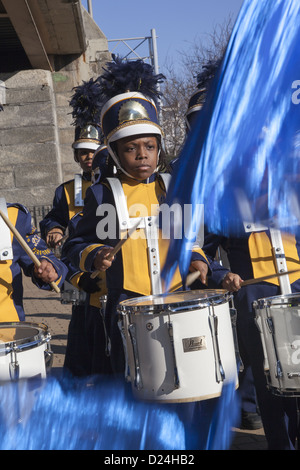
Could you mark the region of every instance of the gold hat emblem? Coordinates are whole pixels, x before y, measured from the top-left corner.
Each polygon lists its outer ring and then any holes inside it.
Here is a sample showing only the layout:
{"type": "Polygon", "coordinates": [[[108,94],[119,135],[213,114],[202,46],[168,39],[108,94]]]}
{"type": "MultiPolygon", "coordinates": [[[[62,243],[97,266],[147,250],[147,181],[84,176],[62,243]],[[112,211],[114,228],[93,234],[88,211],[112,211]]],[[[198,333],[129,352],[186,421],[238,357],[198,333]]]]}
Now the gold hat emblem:
{"type": "Polygon", "coordinates": [[[89,124],[86,126],[81,130],[79,138],[82,139],[100,140],[99,130],[95,125],[89,124]]]}
{"type": "Polygon", "coordinates": [[[129,121],[146,120],[150,120],[149,115],[147,111],[143,105],[139,102],[134,100],[127,100],[121,107],[119,111],[119,124],[123,124],[121,123],[129,121]]]}

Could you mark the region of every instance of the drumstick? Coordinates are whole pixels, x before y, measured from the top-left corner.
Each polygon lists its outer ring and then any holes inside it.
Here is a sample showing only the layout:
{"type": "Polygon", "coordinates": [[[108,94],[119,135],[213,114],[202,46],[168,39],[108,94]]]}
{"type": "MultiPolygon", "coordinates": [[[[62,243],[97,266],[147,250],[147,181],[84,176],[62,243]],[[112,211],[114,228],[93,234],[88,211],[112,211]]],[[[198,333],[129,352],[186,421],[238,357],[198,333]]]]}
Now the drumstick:
{"type": "Polygon", "coordinates": [[[186,284],[185,282],[186,287],[190,286],[200,275],[201,274],[200,271],[194,271],[196,272],[192,272],[188,274],[186,280],[186,284]]]}
{"type": "MultiPolygon", "coordinates": [[[[242,282],[241,287],[248,285],[255,284],[255,283],[264,281],[272,278],[279,277],[285,275],[292,274],[296,272],[300,272],[300,269],[295,269],[297,270],[293,270],[280,273],[276,273],[258,278],[254,279],[250,279],[242,282]]],[[[186,285],[187,287],[191,285],[199,276],[200,275],[200,271],[196,271],[192,273],[191,273],[187,276],[186,285]]],[[[173,290],[175,290],[181,287],[181,284],[177,284],[173,290]]]]}
{"type": "Polygon", "coordinates": [[[248,285],[254,284],[260,282],[262,282],[269,279],[277,277],[280,277],[284,275],[292,274],[296,272],[300,272],[300,269],[295,269],[297,270],[293,270],[280,273],[276,273],[258,278],[254,279],[250,279],[242,282],[241,285],[241,287],[248,285]]]}
{"type": "MultiPolygon", "coordinates": [[[[140,222],[140,219],[128,232],[128,233],[127,237],[123,236],[125,237],[119,241],[112,251],[111,251],[106,259],[109,260],[111,260],[120,250],[124,244],[136,230],[140,222]]],[[[96,270],[90,275],[91,279],[94,279],[96,276],[102,272],[100,270],[96,270]]]]}
{"type": "MultiPolygon", "coordinates": [[[[200,271],[194,271],[196,272],[192,272],[187,275],[185,286],[188,287],[201,275],[200,271]]],[[[181,287],[182,287],[182,283],[179,283],[173,287],[172,290],[173,292],[181,287]]]]}
{"type": "MultiPolygon", "coordinates": [[[[40,268],[41,264],[39,260],[36,256],[22,237],[16,228],[5,215],[0,209],[0,214],[2,218],[13,234],[21,246],[31,259],[36,266],[40,268]]],[[[53,290],[60,294],[60,290],[58,286],[53,281],[49,283],[53,290]]]]}
{"type": "Polygon", "coordinates": [[[68,235],[66,235],[59,240],[54,243],[55,246],[59,244],[60,243],[64,242],[66,239],[67,241],[68,235]]]}

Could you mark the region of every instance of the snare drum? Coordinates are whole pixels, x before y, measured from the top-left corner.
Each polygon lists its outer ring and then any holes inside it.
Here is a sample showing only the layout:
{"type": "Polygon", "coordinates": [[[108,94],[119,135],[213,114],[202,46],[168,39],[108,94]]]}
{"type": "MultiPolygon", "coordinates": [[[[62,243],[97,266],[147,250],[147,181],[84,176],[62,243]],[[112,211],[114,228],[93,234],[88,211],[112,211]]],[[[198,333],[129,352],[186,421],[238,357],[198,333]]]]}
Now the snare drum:
{"type": "Polygon", "coordinates": [[[52,353],[49,342],[51,338],[46,325],[26,322],[11,322],[7,323],[0,323],[0,382],[12,380],[31,378],[45,378],[52,364],[52,353]]]}
{"type": "Polygon", "coordinates": [[[134,395],[139,399],[167,403],[191,402],[210,399],[220,396],[224,382],[232,380],[238,387],[237,366],[229,303],[231,296],[224,290],[201,290],[171,293],[162,295],[135,298],[121,302],[118,307],[120,318],[119,325],[123,339],[126,363],[125,377],[131,382],[134,395]]]}
{"type": "Polygon", "coordinates": [[[289,295],[276,296],[257,300],[253,304],[256,315],[256,323],[260,332],[262,345],[264,353],[264,366],[267,382],[267,386],[275,395],[288,396],[300,396],[300,294],[287,294],[289,295]]]}
{"type": "Polygon", "coordinates": [[[63,304],[82,305],[85,303],[86,297],[86,293],[83,291],[78,290],[78,289],[68,282],[66,280],[63,285],[63,287],[61,291],[61,303],[63,304]]]}

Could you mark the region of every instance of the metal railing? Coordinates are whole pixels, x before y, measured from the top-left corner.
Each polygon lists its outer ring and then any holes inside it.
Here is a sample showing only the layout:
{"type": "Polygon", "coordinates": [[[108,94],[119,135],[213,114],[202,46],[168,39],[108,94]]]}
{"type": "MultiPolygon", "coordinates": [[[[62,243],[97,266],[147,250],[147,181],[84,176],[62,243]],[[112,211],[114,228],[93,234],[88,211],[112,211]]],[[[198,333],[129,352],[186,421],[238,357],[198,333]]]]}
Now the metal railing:
{"type": "Polygon", "coordinates": [[[32,217],[32,221],[34,226],[36,227],[38,232],[39,232],[39,223],[48,213],[52,208],[52,205],[37,205],[33,206],[26,206],[29,211],[32,217]]]}
{"type": "Polygon", "coordinates": [[[126,52],[122,57],[128,60],[141,59],[144,61],[149,61],[157,75],[159,68],[158,63],[157,44],[156,40],[157,38],[155,29],[151,29],[151,36],[139,37],[124,38],[116,39],[108,39],[108,43],[115,43],[113,47],[110,51],[111,53],[116,52],[117,48],[120,48],[120,46],[124,46],[126,52]],[[141,50],[144,43],[149,45],[144,51],[145,53],[143,56],[137,49],[141,50]]]}

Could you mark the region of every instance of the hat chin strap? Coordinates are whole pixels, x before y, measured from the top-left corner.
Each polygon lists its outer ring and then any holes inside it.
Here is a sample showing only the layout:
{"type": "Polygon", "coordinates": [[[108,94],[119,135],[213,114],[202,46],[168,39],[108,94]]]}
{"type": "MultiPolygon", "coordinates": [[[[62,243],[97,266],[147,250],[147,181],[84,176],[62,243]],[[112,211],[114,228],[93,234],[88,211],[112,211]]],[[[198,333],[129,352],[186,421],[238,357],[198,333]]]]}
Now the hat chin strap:
{"type": "MultiPolygon", "coordinates": [[[[121,165],[117,155],[114,152],[111,147],[109,143],[107,143],[107,147],[111,156],[113,160],[116,165],[117,169],[118,169],[124,173],[127,176],[132,179],[136,179],[125,170],[121,165]]],[[[154,171],[155,174],[158,170],[158,165],[159,157],[161,149],[159,149],[158,152],[157,161],[157,165],[155,170],[154,171]]]]}

